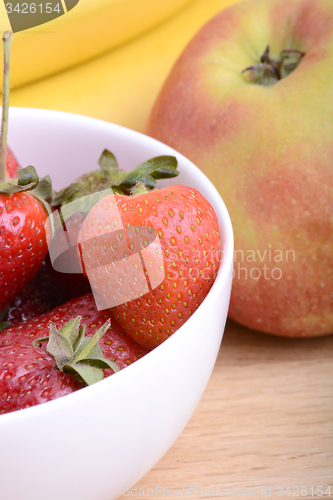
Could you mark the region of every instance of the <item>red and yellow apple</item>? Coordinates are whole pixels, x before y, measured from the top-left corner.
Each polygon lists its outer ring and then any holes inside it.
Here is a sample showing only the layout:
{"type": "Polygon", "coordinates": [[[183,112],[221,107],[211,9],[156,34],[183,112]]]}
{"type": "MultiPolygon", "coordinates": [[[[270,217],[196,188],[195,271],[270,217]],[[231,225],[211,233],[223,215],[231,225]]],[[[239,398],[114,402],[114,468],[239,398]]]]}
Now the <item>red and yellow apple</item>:
{"type": "Polygon", "coordinates": [[[235,268],[229,316],[240,323],[263,332],[287,336],[315,336],[333,333],[333,0],[250,0],[223,10],[203,27],[186,48],[171,72],[154,106],[147,128],[148,134],[168,144],[191,159],[214,183],[225,202],[230,214],[235,234],[235,268]]]}

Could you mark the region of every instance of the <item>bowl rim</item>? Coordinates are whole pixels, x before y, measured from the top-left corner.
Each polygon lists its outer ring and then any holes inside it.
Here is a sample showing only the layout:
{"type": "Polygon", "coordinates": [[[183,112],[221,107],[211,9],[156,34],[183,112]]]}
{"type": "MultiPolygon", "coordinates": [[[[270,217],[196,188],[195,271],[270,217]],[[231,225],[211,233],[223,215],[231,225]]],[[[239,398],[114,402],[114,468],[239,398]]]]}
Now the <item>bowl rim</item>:
{"type": "MultiPolygon", "coordinates": [[[[223,257],[220,261],[216,278],[211,289],[198,309],[205,303],[218,294],[226,281],[230,280],[231,287],[234,251],[234,235],[229,213],[223,200],[215,187],[205,174],[192,162],[178,151],[155,139],[142,133],[114,123],[82,115],[60,111],[35,108],[10,107],[10,115],[28,117],[32,114],[40,118],[50,119],[52,117],[60,121],[64,119],[94,127],[108,127],[111,133],[117,131],[128,136],[138,139],[142,142],[161,145],[166,154],[174,155],[197,174],[209,188],[211,195],[219,209],[214,208],[220,224],[222,219],[224,236],[223,249],[223,257]]],[[[96,383],[68,395],[35,406],[0,415],[0,428],[11,422],[26,418],[29,414],[32,418],[35,413],[47,413],[60,406],[65,406],[72,403],[77,398],[88,397],[89,391],[96,391],[96,383]]],[[[145,356],[134,363],[126,367],[126,375],[122,369],[115,374],[118,378],[126,376],[132,371],[141,369],[146,358],[160,354],[166,342],[162,344],[151,351],[145,356]]],[[[195,321],[195,313],[167,340],[170,347],[172,342],[176,343],[182,331],[195,321]]],[[[99,381],[98,386],[109,384],[112,391],[112,384],[117,383],[114,375],[99,381]]],[[[222,230],[220,226],[220,235],[222,230]]]]}

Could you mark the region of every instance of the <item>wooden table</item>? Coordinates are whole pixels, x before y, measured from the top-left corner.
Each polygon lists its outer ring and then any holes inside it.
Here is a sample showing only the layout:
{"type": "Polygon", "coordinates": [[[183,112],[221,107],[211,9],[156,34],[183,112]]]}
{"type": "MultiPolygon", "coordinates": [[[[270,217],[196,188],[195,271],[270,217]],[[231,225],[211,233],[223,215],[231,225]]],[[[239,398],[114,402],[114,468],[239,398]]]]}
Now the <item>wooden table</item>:
{"type": "MultiPolygon", "coordinates": [[[[246,329],[232,322],[228,322],[215,368],[200,404],[182,434],[161,461],[135,487],[138,498],[171,498],[172,494],[178,498],[215,498],[223,495],[236,498],[295,498],[318,499],[322,489],[326,500],[333,496],[333,336],[311,339],[285,339],[263,334],[246,329]]],[[[133,497],[123,495],[121,499],[133,497]]]]}

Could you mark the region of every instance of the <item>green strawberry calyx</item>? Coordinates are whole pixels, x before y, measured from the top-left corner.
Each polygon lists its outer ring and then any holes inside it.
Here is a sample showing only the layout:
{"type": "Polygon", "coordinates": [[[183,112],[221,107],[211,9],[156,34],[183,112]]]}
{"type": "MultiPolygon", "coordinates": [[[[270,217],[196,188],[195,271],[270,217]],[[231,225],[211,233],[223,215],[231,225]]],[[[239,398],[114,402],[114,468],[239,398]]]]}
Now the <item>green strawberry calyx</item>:
{"type": "Polygon", "coordinates": [[[50,205],[56,207],[65,205],[73,201],[111,188],[114,194],[121,194],[130,195],[133,187],[138,183],[143,183],[147,190],[153,190],[156,185],[156,180],[160,179],[176,177],[179,173],[177,169],[178,162],[174,156],[159,156],[148,160],[142,163],[130,171],[124,171],[119,169],[118,163],[114,155],[105,148],[98,162],[101,169],[92,171],[82,176],[69,186],[63,189],[54,196],[50,205]]]}
{"type": "Polygon", "coordinates": [[[8,179],[5,181],[0,183],[0,194],[9,196],[12,194],[25,191],[29,191],[38,193],[46,199],[51,196],[52,188],[51,181],[49,175],[40,180],[38,174],[33,166],[29,166],[21,169],[17,171],[18,177],[13,179],[8,179]],[[37,191],[37,186],[39,188],[37,191]]]}
{"type": "Polygon", "coordinates": [[[145,185],[141,182],[137,182],[135,186],[131,189],[131,197],[132,197],[147,193],[148,191],[145,185]]]}
{"type": "Polygon", "coordinates": [[[53,195],[52,185],[50,176],[46,176],[40,179],[34,167],[33,166],[29,166],[18,170],[18,177],[13,179],[6,180],[5,182],[0,182],[0,195],[7,196],[9,197],[15,193],[28,192],[41,202],[49,216],[53,212],[49,203],[53,195]]]}
{"type": "Polygon", "coordinates": [[[103,369],[111,368],[115,372],[119,371],[119,366],[113,362],[104,357],[99,342],[103,336],[110,327],[111,323],[109,319],[98,329],[92,337],[86,337],[85,334],[86,325],[80,326],[82,316],[78,316],[72,319],[59,330],[51,320],[49,323],[49,336],[37,339],[32,342],[32,347],[40,347],[44,341],[48,341],[46,348],[46,352],[54,358],[57,368],[61,371],[72,374],[78,380],[85,385],[90,385],[103,379],[104,377],[103,369]]]}

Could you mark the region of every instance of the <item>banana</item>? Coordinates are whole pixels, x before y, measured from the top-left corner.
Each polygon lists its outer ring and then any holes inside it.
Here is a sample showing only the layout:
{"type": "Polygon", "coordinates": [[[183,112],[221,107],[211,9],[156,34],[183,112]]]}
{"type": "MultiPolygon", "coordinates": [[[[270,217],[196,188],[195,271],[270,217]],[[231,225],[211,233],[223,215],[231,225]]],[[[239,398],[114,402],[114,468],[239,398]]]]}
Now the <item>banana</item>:
{"type": "MultiPolygon", "coordinates": [[[[12,50],[11,73],[11,86],[15,88],[37,80],[82,63],[97,56],[138,36],[160,23],[194,0],[80,0],[74,8],[63,15],[49,22],[27,30],[15,33],[12,50]]],[[[24,2],[17,0],[6,0],[0,3],[0,27],[2,32],[10,28],[9,20],[6,11],[5,4],[12,4],[12,11],[18,5],[21,12],[24,2]]],[[[40,2],[36,0],[36,6],[38,12],[40,2]]],[[[60,4],[67,5],[60,0],[60,4]]]]}
{"type": "Polygon", "coordinates": [[[218,12],[227,6],[237,2],[239,0],[196,0],[167,22],[137,39],[90,62],[53,77],[14,91],[11,95],[11,106],[33,107],[60,110],[91,116],[109,121],[143,132],[151,109],[162,84],[180,53],[201,26],[218,12]]]}

